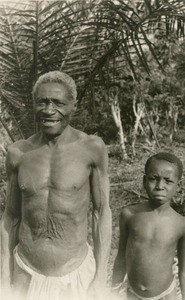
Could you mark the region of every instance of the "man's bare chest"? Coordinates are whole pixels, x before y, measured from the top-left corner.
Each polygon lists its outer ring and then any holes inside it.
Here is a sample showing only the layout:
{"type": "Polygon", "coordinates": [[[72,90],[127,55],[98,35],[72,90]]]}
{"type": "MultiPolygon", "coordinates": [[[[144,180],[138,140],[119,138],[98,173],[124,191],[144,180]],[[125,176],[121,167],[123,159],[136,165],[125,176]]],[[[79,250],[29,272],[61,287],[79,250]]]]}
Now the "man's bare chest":
{"type": "Polygon", "coordinates": [[[30,193],[38,191],[45,188],[54,189],[58,191],[71,190],[76,190],[80,189],[89,178],[90,173],[91,169],[91,163],[88,155],[85,151],[80,155],[79,149],[71,149],[66,147],[65,149],[57,148],[52,151],[46,147],[42,147],[44,148],[38,150],[34,150],[24,154],[19,165],[18,172],[18,177],[19,185],[22,191],[30,193]]]}

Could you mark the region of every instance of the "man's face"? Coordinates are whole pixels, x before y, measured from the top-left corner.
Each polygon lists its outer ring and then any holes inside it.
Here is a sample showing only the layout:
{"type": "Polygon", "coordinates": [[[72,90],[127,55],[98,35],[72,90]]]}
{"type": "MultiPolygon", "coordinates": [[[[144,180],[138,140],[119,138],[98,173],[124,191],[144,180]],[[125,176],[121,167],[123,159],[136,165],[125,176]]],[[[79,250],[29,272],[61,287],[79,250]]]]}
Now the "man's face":
{"type": "Polygon", "coordinates": [[[65,127],[69,124],[71,115],[75,110],[75,102],[68,96],[67,88],[63,85],[59,83],[50,82],[48,83],[44,83],[39,86],[36,94],[35,105],[35,112],[37,121],[41,130],[46,134],[53,137],[60,135],[63,131],[65,127]]]}
{"type": "Polygon", "coordinates": [[[157,206],[159,206],[171,201],[176,192],[178,184],[178,169],[176,165],[172,163],[168,162],[164,160],[160,160],[154,159],[151,163],[148,168],[147,173],[144,177],[144,188],[145,188],[151,202],[157,206]]]}

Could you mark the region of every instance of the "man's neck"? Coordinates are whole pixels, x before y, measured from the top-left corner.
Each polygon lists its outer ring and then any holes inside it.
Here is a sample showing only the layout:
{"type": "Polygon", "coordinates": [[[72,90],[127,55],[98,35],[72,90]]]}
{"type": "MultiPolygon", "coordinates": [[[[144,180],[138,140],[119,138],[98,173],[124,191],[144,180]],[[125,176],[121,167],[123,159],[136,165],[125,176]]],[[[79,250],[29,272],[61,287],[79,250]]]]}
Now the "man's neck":
{"type": "Polygon", "coordinates": [[[54,146],[56,143],[61,142],[62,144],[66,144],[71,142],[72,137],[71,130],[71,126],[69,125],[64,128],[64,129],[59,135],[55,136],[51,135],[47,135],[43,133],[42,134],[42,138],[44,142],[45,143],[51,146],[54,146]]]}

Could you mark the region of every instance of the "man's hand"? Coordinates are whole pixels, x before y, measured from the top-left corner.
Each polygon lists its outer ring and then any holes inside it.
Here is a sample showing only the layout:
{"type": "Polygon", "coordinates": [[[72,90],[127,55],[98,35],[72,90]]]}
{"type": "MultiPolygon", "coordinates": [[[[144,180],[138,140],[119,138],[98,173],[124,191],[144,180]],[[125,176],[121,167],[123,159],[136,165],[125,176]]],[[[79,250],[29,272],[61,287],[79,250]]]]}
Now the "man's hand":
{"type": "Polygon", "coordinates": [[[109,290],[105,283],[103,283],[96,279],[94,279],[89,288],[88,293],[88,300],[100,300],[104,299],[108,300],[110,299],[109,290]]]}
{"type": "Polygon", "coordinates": [[[128,299],[126,297],[126,291],[123,286],[123,283],[119,283],[121,284],[118,284],[115,286],[111,288],[111,300],[124,300],[128,299]]]}
{"type": "Polygon", "coordinates": [[[9,300],[14,298],[15,296],[14,294],[13,296],[12,287],[10,283],[11,282],[4,281],[3,279],[1,289],[1,295],[2,299],[6,299],[9,300]]]}

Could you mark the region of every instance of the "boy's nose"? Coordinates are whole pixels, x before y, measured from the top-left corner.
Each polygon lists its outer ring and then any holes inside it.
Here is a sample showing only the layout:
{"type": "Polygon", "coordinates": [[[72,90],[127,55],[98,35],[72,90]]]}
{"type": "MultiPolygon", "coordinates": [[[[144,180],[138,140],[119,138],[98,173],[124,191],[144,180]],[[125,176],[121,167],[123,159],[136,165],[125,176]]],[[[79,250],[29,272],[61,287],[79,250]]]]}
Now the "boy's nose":
{"type": "Polygon", "coordinates": [[[156,184],[156,188],[159,189],[163,189],[164,188],[163,181],[164,180],[158,180],[156,184]]]}

